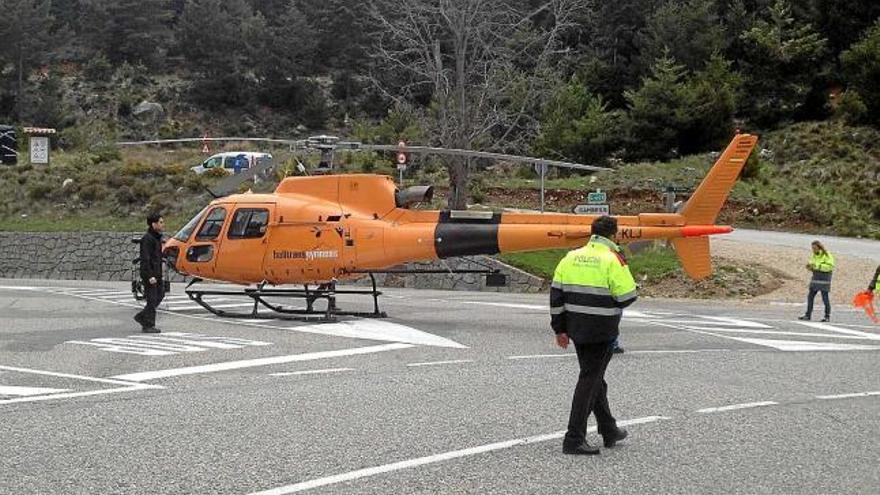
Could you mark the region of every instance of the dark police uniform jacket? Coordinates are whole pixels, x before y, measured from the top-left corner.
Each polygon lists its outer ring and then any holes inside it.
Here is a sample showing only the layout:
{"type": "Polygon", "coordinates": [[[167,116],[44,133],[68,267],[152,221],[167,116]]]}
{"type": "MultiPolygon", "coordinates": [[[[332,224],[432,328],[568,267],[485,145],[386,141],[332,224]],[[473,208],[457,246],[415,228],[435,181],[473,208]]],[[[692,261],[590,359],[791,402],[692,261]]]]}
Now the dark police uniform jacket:
{"type": "Polygon", "coordinates": [[[140,275],[146,286],[150,277],[155,277],[158,283],[162,281],[162,251],[161,234],[149,228],[141,239],[140,244],[140,275]]]}

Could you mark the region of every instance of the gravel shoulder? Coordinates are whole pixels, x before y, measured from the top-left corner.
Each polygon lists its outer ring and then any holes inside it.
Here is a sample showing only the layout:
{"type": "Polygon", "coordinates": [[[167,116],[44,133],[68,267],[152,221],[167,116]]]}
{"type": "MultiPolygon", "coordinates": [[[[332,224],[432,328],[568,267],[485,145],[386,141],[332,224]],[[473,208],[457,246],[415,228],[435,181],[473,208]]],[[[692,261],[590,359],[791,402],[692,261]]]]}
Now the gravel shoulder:
{"type": "MultiPolygon", "coordinates": [[[[775,302],[804,302],[811,274],[804,268],[810,256],[809,243],[802,249],[777,245],[770,245],[726,239],[713,239],[712,244],[713,257],[722,258],[731,262],[756,263],[784,274],[789,278],[783,279],[781,287],[771,292],[751,298],[750,301],[758,303],[775,302]]],[[[836,263],[830,296],[833,304],[849,304],[856,293],[865,290],[877,266],[876,262],[860,257],[834,253],[833,244],[828,249],[835,255],[836,263]]],[[[817,296],[817,302],[821,307],[821,302],[817,296]]]]}

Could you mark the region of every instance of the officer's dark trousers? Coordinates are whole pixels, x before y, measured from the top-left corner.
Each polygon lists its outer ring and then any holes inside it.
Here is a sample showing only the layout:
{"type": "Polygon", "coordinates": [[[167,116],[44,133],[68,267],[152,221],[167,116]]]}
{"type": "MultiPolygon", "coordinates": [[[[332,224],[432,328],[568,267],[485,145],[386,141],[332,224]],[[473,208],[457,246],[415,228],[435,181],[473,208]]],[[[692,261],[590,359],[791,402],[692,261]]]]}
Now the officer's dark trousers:
{"type": "Polygon", "coordinates": [[[830,318],[831,307],[829,299],[829,292],[826,290],[821,290],[810,288],[808,293],[807,304],[806,316],[811,317],[813,312],[814,300],[817,292],[820,292],[825,309],[825,316],[830,318]]]}
{"type": "Polygon", "coordinates": [[[164,298],[164,286],[163,281],[159,280],[156,284],[152,285],[144,281],[144,290],[146,302],[145,308],[138,314],[138,318],[144,328],[151,328],[155,326],[156,313],[156,309],[164,298]]]}
{"type": "Polygon", "coordinates": [[[585,440],[588,418],[591,412],[596,416],[599,434],[610,433],[616,430],[616,422],[610,411],[607,396],[607,385],[604,379],[604,375],[608,364],[612,356],[612,348],[611,341],[593,344],[575,345],[580,367],[580,372],[573,398],[568,428],[564,441],[565,445],[573,447],[579,445],[585,440]]]}

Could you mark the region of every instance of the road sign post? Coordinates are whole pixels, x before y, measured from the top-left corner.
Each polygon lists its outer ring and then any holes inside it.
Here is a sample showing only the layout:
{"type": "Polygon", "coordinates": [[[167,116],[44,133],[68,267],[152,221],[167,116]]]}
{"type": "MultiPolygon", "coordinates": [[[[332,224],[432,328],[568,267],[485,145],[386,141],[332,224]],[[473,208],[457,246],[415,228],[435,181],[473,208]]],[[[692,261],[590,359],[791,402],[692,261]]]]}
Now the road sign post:
{"type": "Polygon", "coordinates": [[[534,164],[535,171],[540,177],[540,210],[543,214],[545,210],[545,181],[547,169],[547,164],[542,162],[534,164]]]}
{"type": "Polygon", "coordinates": [[[407,168],[408,156],[406,152],[406,143],[402,140],[398,142],[398,151],[396,156],[397,168],[399,172],[399,183],[402,187],[403,183],[403,176],[404,172],[407,168]]]}
{"type": "Polygon", "coordinates": [[[42,128],[26,127],[22,130],[29,136],[29,152],[30,163],[35,164],[44,164],[48,165],[50,161],[50,136],[55,134],[56,130],[52,128],[42,128]]]}

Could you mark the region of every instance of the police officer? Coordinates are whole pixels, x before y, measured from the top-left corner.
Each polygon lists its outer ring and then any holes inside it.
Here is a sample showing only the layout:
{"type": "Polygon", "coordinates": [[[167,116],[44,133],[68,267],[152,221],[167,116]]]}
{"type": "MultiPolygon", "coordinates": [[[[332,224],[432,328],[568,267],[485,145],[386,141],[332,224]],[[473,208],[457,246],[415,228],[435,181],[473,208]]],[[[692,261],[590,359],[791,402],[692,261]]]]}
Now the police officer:
{"type": "Polygon", "coordinates": [[[636,285],[620,249],[611,239],[617,232],[617,220],[609,216],[601,216],[592,223],[592,237],[586,246],[568,253],[556,268],[550,294],[551,326],[555,333],[557,345],[565,350],[573,340],[580,367],[580,374],[574,393],[567,432],[563,442],[564,454],[585,455],[599,454],[599,448],[590,445],[586,440],[587,421],[591,412],[595,415],[599,432],[607,449],[628,436],[627,431],[618,427],[609,406],[604,375],[613,352],[613,343],[619,334],[619,325],[623,310],[637,299],[636,285]]]}
{"type": "Polygon", "coordinates": [[[817,293],[821,293],[822,298],[825,310],[824,317],[821,321],[826,322],[830,321],[830,317],[831,307],[829,299],[829,294],[831,286],[832,274],[835,263],[834,257],[827,251],[820,241],[816,240],[811,243],[812,255],[809,261],[805,267],[812,272],[812,276],[808,292],[806,313],[797,319],[809,321],[811,318],[815,296],[817,293]]]}
{"type": "Polygon", "coordinates": [[[147,224],[149,228],[140,241],[140,275],[143,283],[146,302],[145,308],[134,316],[134,320],[140,324],[144,333],[160,333],[159,329],[155,327],[156,309],[164,297],[164,287],[162,275],[162,244],[161,237],[164,230],[164,220],[160,214],[154,213],[147,216],[147,224]]]}

